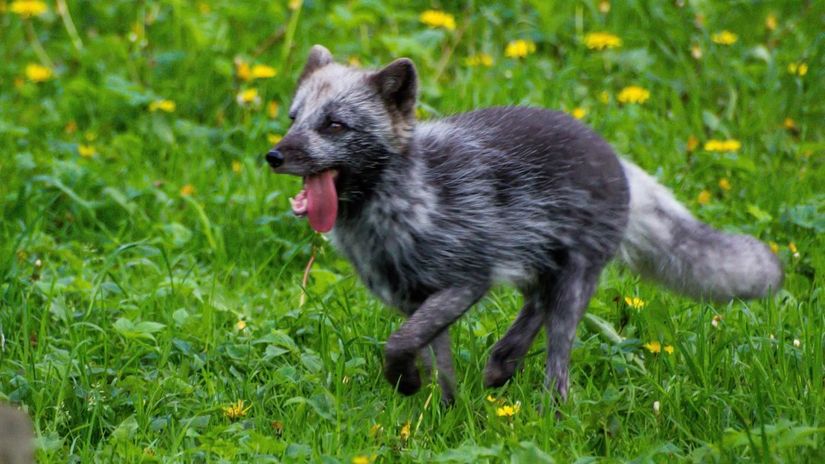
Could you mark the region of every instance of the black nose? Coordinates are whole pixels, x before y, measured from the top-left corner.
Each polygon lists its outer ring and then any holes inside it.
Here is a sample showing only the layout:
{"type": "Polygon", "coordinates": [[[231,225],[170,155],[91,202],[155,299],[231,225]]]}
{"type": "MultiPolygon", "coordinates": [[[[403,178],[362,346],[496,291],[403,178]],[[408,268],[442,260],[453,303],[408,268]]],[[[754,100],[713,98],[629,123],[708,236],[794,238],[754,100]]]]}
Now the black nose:
{"type": "Polygon", "coordinates": [[[273,149],[267,153],[265,157],[268,164],[273,168],[277,168],[283,164],[284,158],[281,152],[277,149],[273,149]]]}

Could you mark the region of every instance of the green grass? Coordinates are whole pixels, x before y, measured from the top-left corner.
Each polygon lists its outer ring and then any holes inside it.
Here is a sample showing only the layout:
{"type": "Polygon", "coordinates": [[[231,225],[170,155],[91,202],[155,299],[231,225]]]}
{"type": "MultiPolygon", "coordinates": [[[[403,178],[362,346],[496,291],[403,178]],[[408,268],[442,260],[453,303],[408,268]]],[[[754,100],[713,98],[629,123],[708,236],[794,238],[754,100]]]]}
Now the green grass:
{"type": "Polygon", "coordinates": [[[821,462],[825,457],[825,346],[825,189],[825,43],[823,2],[614,2],[608,14],[600,13],[597,1],[442,2],[434,6],[454,14],[457,30],[429,29],[417,18],[431,4],[397,1],[307,2],[293,12],[283,2],[67,1],[69,15],[61,16],[55,3],[44,16],[23,20],[6,0],[0,12],[0,286],[0,398],[26,410],[34,420],[41,462],[349,462],[356,456],[374,457],[377,462],[572,462],[674,462],[821,462]],[[579,329],[571,371],[572,399],[561,407],[561,419],[542,413],[542,345],[538,341],[521,374],[505,388],[490,393],[481,387],[481,372],[490,349],[514,317],[521,298],[509,289],[498,289],[452,329],[461,392],[454,408],[443,409],[433,384],[408,399],[395,394],[381,377],[383,341],[402,320],[365,291],[346,262],[319,236],[289,213],[287,198],[299,189],[299,181],[271,174],[260,161],[269,137],[288,130],[287,106],[307,50],[315,42],[326,44],[339,59],[377,66],[403,54],[416,60],[422,78],[421,114],[430,117],[491,105],[522,104],[587,111],[584,119],[625,154],[656,175],[703,220],[723,229],[749,233],[776,244],[787,273],[785,289],[763,301],[712,304],[687,300],[612,266],[605,274],[589,311],[609,322],[624,338],[618,344],[583,326],[579,329]],[[235,59],[276,67],[277,77],[242,83],[236,75],[235,59]],[[585,33],[606,30],[623,38],[622,48],[597,52],[582,45],[585,33]],[[538,50],[521,60],[503,56],[507,41],[533,39],[538,50]],[[617,94],[631,84],[651,91],[644,104],[619,104],[617,94]],[[710,139],[738,139],[742,147],[734,153],[708,152],[702,146],[710,139]],[[55,75],[40,84],[25,77],[27,63],[49,64],[55,75]],[[511,418],[497,416],[489,394],[522,408],[511,418]],[[239,106],[235,95],[248,88],[258,89],[261,106],[239,106]],[[464,58],[483,51],[493,57],[492,67],[469,67],[464,58]],[[727,28],[739,37],[730,47],[713,43],[712,34],[727,28]],[[673,355],[648,353],[643,345],[654,340],[674,347],[673,355]],[[242,399],[248,411],[233,421],[222,409],[242,399]],[[302,272],[314,252],[317,256],[302,303],[302,272]],[[147,110],[159,98],[176,102],[175,112],[147,110]],[[648,304],[640,311],[627,307],[624,296],[638,296],[648,304]],[[788,64],[805,62],[805,76],[791,75],[788,64]],[[270,100],[281,105],[276,118],[266,114],[270,100]],[[770,13],[777,19],[775,31],[764,26],[770,13]],[[701,206],[696,199],[706,189],[711,201],[701,206]]]}

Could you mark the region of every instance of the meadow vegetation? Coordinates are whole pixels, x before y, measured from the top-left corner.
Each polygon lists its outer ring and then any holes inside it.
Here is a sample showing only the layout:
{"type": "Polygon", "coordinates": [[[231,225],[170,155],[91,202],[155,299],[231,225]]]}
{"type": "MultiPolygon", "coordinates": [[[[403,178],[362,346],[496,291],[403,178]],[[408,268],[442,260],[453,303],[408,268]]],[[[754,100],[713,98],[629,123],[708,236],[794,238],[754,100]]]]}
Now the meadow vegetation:
{"type": "Polygon", "coordinates": [[[390,0],[243,2],[228,0],[59,1],[0,0],[0,399],[24,409],[34,420],[40,462],[674,462],[825,462],[825,188],[825,2],[522,0],[498,2],[429,2],[390,0]],[[702,220],[726,230],[752,234],[771,244],[787,269],[784,290],[765,300],[722,304],[689,300],[645,282],[615,264],[605,272],[573,351],[570,400],[555,414],[542,414],[543,347],[538,341],[521,374],[501,390],[487,391],[480,382],[488,352],[520,308],[520,297],[508,288],[497,289],[452,329],[460,391],[456,406],[442,409],[435,384],[408,398],[396,394],[381,376],[383,343],[402,319],[369,295],[340,255],[290,211],[288,199],[300,189],[300,180],[271,174],[261,157],[290,127],[286,109],[307,52],[314,43],[326,44],[341,62],[372,68],[404,55],[416,61],[421,78],[419,116],[426,119],[491,105],[533,105],[567,111],[592,126],[624,154],[655,175],[702,220]]]}

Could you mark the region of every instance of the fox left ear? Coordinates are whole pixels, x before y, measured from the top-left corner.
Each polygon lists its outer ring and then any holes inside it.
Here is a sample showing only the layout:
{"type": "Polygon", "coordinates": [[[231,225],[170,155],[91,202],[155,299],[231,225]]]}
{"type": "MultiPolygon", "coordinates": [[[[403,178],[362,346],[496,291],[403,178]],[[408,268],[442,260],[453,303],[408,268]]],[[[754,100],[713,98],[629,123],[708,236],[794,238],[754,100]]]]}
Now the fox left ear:
{"type": "Polygon", "coordinates": [[[332,63],[333,63],[334,59],[330,51],[322,45],[316,44],[311,49],[307,61],[299,78],[299,83],[315,71],[332,63]]]}
{"type": "Polygon", "coordinates": [[[401,58],[394,61],[370,77],[377,89],[386,102],[394,106],[403,112],[408,112],[415,108],[417,88],[417,72],[414,64],[409,58],[401,58]]]}

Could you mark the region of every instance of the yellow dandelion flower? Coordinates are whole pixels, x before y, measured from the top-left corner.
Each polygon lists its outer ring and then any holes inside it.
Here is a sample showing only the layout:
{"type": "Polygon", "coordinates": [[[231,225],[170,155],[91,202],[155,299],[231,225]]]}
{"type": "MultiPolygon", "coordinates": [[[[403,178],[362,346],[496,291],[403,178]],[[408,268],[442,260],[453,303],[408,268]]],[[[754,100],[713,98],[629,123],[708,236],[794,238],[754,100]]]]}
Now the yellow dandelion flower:
{"type": "Polygon", "coordinates": [[[351,463],[354,464],[368,464],[371,462],[368,456],[360,455],[352,458],[351,463]]]}
{"type": "Polygon", "coordinates": [[[33,82],[37,83],[46,81],[52,78],[54,72],[48,67],[44,66],[35,63],[31,63],[26,66],[25,70],[25,74],[28,79],[33,82]]]}
{"type": "Polygon", "coordinates": [[[39,16],[44,14],[48,11],[48,7],[46,3],[42,1],[26,0],[18,0],[12,2],[9,8],[11,12],[19,15],[25,18],[30,18],[34,16],[39,16]]]}
{"type": "Polygon", "coordinates": [[[621,91],[617,97],[618,101],[622,103],[627,103],[640,104],[646,102],[650,96],[650,91],[639,86],[631,85],[633,86],[628,86],[621,90],[621,91]]]}
{"type": "Polygon", "coordinates": [[[587,114],[587,110],[578,106],[571,111],[571,114],[574,118],[582,120],[587,114]]]}
{"type": "Polygon", "coordinates": [[[236,174],[241,172],[243,166],[241,162],[236,160],[233,160],[231,164],[231,170],[236,174]]]}
{"type": "Polygon", "coordinates": [[[712,152],[733,152],[738,151],[741,147],[741,142],[735,139],[720,140],[714,139],[709,139],[704,145],[704,150],[712,152]]]}
{"type": "Polygon", "coordinates": [[[245,416],[251,407],[244,407],[244,400],[236,400],[238,401],[227,406],[222,407],[225,416],[231,420],[235,420],[245,416]]]}
{"type": "Polygon", "coordinates": [[[699,144],[699,140],[693,135],[690,135],[686,143],[686,148],[688,152],[692,152],[695,151],[699,144]]]}
{"type": "Polygon", "coordinates": [[[464,60],[465,65],[472,67],[476,67],[480,66],[487,67],[491,67],[494,63],[493,57],[489,54],[485,53],[477,53],[479,54],[472,55],[468,57],[464,60]]]}
{"type": "Polygon", "coordinates": [[[783,122],[783,127],[788,130],[795,130],[796,128],[796,124],[795,120],[789,117],[786,117],[783,122]]]}
{"type": "Polygon", "coordinates": [[[487,402],[494,403],[498,400],[493,396],[488,394],[486,398],[485,398],[487,402]]]}
{"type": "Polygon", "coordinates": [[[796,254],[798,253],[798,249],[795,243],[794,242],[790,242],[788,245],[788,249],[792,252],[790,253],[796,254]]]}
{"type": "Polygon", "coordinates": [[[81,157],[86,158],[91,158],[97,154],[96,150],[93,145],[89,145],[79,144],[78,147],[78,152],[81,157]]]}
{"type": "Polygon", "coordinates": [[[240,331],[244,330],[247,326],[247,323],[243,320],[238,320],[235,325],[236,330],[240,331]]]}
{"type": "Polygon", "coordinates": [[[602,103],[605,104],[609,103],[610,99],[610,94],[606,91],[601,91],[598,96],[598,100],[602,103]]]}
{"type": "Polygon", "coordinates": [[[267,114],[270,119],[276,119],[279,113],[279,104],[275,101],[270,101],[267,105],[267,114]]]}
{"type": "Polygon", "coordinates": [[[369,433],[370,436],[373,437],[377,436],[383,429],[382,425],[377,423],[376,423],[371,426],[369,433]]]}
{"type": "Polygon", "coordinates": [[[241,80],[245,81],[249,81],[251,77],[251,69],[248,63],[243,60],[239,58],[235,58],[235,62],[236,76],[241,80]]]}
{"type": "Polygon", "coordinates": [[[640,298],[636,296],[630,297],[632,296],[626,296],[624,299],[625,303],[631,308],[638,310],[642,309],[646,306],[647,302],[640,298]]]}
{"type": "Polygon", "coordinates": [[[277,134],[267,134],[267,141],[268,141],[270,145],[275,145],[281,141],[283,137],[281,135],[277,134]]]}
{"type": "Polygon", "coordinates": [[[777,20],[776,16],[772,13],[766,17],[765,22],[765,27],[770,31],[772,31],[776,29],[777,25],[777,20]]]}
{"type": "Polygon", "coordinates": [[[358,56],[353,55],[348,57],[347,62],[350,67],[359,67],[361,66],[361,62],[358,56]]]}
{"type": "Polygon", "coordinates": [[[728,178],[721,178],[718,182],[718,184],[721,189],[725,191],[730,191],[732,187],[732,186],[728,178]]]}
{"type": "Polygon", "coordinates": [[[255,65],[251,68],[249,78],[252,79],[261,79],[272,78],[277,75],[277,70],[274,68],[266,65],[262,65],[258,64],[260,65],[255,65]]]}
{"type": "Polygon", "coordinates": [[[797,73],[798,65],[797,63],[789,63],[787,67],[788,72],[795,75],[797,73]]]}
{"type": "Polygon", "coordinates": [[[438,10],[427,10],[422,12],[419,19],[422,23],[432,28],[436,28],[440,27],[451,31],[456,29],[456,25],[454,15],[438,10]]]}
{"type": "Polygon", "coordinates": [[[181,187],[179,194],[184,197],[193,195],[195,192],[195,188],[193,185],[189,184],[185,184],[185,185],[181,187]]]}
{"type": "Polygon", "coordinates": [[[256,105],[260,103],[260,99],[257,88],[250,88],[241,91],[236,95],[236,100],[239,104],[243,106],[253,104],[251,105],[256,105]]]}
{"type": "Polygon", "coordinates": [[[654,353],[660,353],[661,351],[661,344],[657,341],[652,341],[643,345],[649,352],[654,353]]]}
{"type": "Polygon", "coordinates": [[[75,120],[70,120],[66,125],[64,128],[64,132],[67,134],[72,134],[76,132],[78,128],[77,124],[75,120]]]}
{"type": "Polygon", "coordinates": [[[697,202],[701,205],[705,205],[708,204],[711,200],[711,193],[707,190],[703,190],[698,194],[697,198],[697,202]]]}
{"type": "Polygon", "coordinates": [[[410,436],[410,428],[411,424],[408,420],[402,427],[399,433],[399,436],[402,441],[406,441],[410,436]]]}
{"type": "Polygon", "coordinates": [[[711,38],[714,43],[727,46],[734,44],[738,41],[738,35],[727,30],[724,30],[713,34],[711,38]]]}
{"type": "Polygon", "coordinates": [[[741,143],[737,140],[734,139],[730,139],[725,142],[724,147],[727,151],[731,151],[732,152],[738,151],[741,147],[741,143]]]}
{"type": "Polygon", "coordinates": [[[520,410],[521,405],[518,402],[512,405],[506,405],[496,408],[496,415],[500,417],[511,417],[517,414],[520,410]]]}
{"type": "Polygon", "coordinates": [[[787,68],[789,73],[793,75],[797,75],[801,77],[806,75],[808,71],[808,65],[802,61],[801,63],[790,63],[787,68]]]}
{"type": "Polygon", "coordinates": [[[774,254],[778,254],[779,250],[779,246],[776,242],[770,241],[769,244],[769,246],[771,250],[774,254]]]}
{"type": "Polygon", "coordinates": [[[671,345],[667,345],[663,348],[666,353],[670,355],[673,354],[675,350],[673,346],[671,345]]]}
{"type": "Polygon", "coordinates": [[[176,111],[176,103],[173,101],[165,99],[159,99],[161,100],[156,100],[150,103],[148,108],[150,112],[155,112],[160,111],[170,113],[176,111]]]}
{"type": "Polygon", "coordinates": [[[621,47],[622,43],[621,38],[613,34],[605,32],[593,32],[585,35],[584,41],[586,48],[593,50],[601,50],[621,47]]]}
{"type": "Polygon", "coordinates": [[[508,43],[505,49],[505,56],[511,58],[522,58],[536,51],[536,44],[530,40],[518,39],[508,43]]]}

